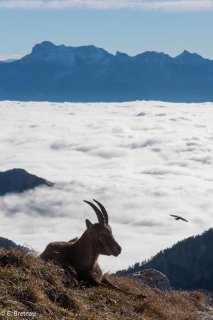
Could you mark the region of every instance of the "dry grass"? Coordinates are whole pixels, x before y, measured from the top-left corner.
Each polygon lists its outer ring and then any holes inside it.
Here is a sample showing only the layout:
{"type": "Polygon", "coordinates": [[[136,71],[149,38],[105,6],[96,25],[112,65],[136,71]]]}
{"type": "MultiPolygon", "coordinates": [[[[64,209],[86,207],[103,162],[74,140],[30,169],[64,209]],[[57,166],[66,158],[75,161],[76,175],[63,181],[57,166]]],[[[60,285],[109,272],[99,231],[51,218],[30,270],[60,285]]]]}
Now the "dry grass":
{"type": "Polygon", "coordinates": [[[111,277],[112,282],[130,294],[124,294],[115,290],[103,287],[89,288],[83,288],[78,285],[72,275],[68,276],[62,269],[50,263],[47,263],[29,253],[21,251],[15,250],[0,249],[0,314],[5,311],[5,315],[0,315],[0,319],[8,320],[19,319],[30,319],[43,320],[49,319],[54,320],[71,319],[82,320],[145,320],[196,320],[200,319],[196,311],[205,303],[205,296],[199,292],[186,292],[182,291],[162,292],[148,288],[142,288],[136,280],[130,278],[120,277],[111,277]],[[37,316],[25,317],[15,317],[7,315],[7,311],[34,312],[37,316]],[[142,299],[142,295],[146,295],[146,299],[142,299]]]}

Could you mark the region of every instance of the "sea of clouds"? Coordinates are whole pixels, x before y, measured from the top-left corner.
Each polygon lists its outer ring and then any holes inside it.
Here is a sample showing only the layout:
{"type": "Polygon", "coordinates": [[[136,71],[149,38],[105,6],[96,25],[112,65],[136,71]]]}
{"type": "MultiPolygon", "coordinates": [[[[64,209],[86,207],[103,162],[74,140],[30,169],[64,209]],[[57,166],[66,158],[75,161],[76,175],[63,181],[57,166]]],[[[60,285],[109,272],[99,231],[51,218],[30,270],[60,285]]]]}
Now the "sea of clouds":
{"type": "Polygon", "coordinates": [[[213,103],[191,104],[176,104],[161,102],[143,101],[120,103],[59,103],[37,102],[19,102],[1,101],[0,106],[0,171],[15,168],[23,168],[56,184],[53,188],[43,187],[18,195],[9,195],[0,198],[0,235],[41,252],[50,241],[59,240],[68,240],[80,235],[85,229],[85,217],[94,222],[98,221],[94,212],[83,200],[90,200],[94,198],[102,202],[108,210],[111,225],[116,239],[124,249],[119,257],[101,257],[101,264],[106,272],[127,267],[136,262],[149,258],[160,250],[170,246],[176,242],[185,238],[202,232],[212,227],[213,203],[213,129],[212,125],[213,113],[213,103]],[[188,219],[189,223],[174,220],[168,215],[172,213],[181,215],[188,219]]]}

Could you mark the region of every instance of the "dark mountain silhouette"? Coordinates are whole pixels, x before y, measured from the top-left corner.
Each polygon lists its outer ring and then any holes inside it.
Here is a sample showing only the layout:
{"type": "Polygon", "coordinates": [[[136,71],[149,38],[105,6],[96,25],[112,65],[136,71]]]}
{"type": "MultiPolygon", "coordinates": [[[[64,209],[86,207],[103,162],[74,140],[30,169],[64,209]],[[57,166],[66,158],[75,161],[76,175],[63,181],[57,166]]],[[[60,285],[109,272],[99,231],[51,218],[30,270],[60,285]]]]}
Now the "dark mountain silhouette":
{"type": "Polygon", "coordinates": [[[200,289],[213,290],[213,229],[210,229],[201,235],[195,237],[191,237],[175,244],[174,246],[159,253],[147,262],[137,263],[132,267],[130,267],[126,270],[118,271],[117,274],[127,275],[132,273],[141,271],[145,269],[153,268],[165,274],[169,279],[173,287],[179,289],[200,289]]]}
{"type": "Polygon", "coordinates": [[[13,248],[20,247],[18,246],[12,241],[6,238],[0,237],[0,248],[13,248]]]}
{"type": "Polygon", "coordinates": [[[159,100],[179,102],[192,102],[213,101],[213,60],[205,59],[197,54],[186,51],[174,58],[164,53],[152,52],[145,52],[132,57],[124,53],[118,52],[114,56],[103,49],[91,45],[78,47],[67,47],[63,45],[57,46],[50,42],[46,41],[39,44],[35,45],[31,53],[16,61],[8,63],[4,62],[0,62],[0,100],[33,100],[40,101],[44,100],[53,101],[79,101],[83,102],[108,101],[150,100],[159,100]]]}
{"type": "Polygon", "coordinates": [[[36,176],[29,173],[23,169],[12,169],[4,172],[0,172],[0,196],[2,196],[8,193],[18,193],[23,192],[41,185],[51,186],[54,185],[50,182],[42,178],[36,176]]]}

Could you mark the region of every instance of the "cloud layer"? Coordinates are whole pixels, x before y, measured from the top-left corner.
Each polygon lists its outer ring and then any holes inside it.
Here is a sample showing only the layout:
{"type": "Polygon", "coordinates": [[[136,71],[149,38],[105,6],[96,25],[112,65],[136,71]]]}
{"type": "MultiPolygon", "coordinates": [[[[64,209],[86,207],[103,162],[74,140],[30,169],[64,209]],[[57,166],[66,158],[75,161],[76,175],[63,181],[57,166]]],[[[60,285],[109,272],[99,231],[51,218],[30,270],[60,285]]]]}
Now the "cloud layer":
{"type": "Polygon", "coordinates": [[[61,9],[76,8],[99,9],[105,10],[108,9],[116,9],[123,8],[132,9],[151,10],[174,11],[190,11],[209,10],[213,10],[213,0],[119,0],[115,1],[109,0],[0,0],[0,8],[23,9],[61,9]]]}
{"type": "Polygon", "coordinates": [[[20,195],[8,195],[0,199],[0,235],[17,242],[42,251],[48,242],[56,240],[68,240],[80,235],[85,229],[85,218],[95,222],[97,218],[89,206],[83,203],[83,199],[90,200],[94,198],[102,202],[108,210],[111,224],[115,237],[123,248],[122,254],[116,258],[106,257],[101,259],[105,270],[113,270],[121,268],[150,257],[159,250],[167,247],[180,240],[212,227],[213,157],[213,131],[212,127],[213,107],[212,103],[196,104],[176,104],[157,102],[101,103],[95,104],[16,102],[2,101],[0,105],[1,128],[0,133],[0,172],[15,167],[19,167],[56,183],[53,189],[42,187],[20,195]],[[179,214],[187,218],[190,223],[176,222],[170,217],[170,213],[179,214]]]}

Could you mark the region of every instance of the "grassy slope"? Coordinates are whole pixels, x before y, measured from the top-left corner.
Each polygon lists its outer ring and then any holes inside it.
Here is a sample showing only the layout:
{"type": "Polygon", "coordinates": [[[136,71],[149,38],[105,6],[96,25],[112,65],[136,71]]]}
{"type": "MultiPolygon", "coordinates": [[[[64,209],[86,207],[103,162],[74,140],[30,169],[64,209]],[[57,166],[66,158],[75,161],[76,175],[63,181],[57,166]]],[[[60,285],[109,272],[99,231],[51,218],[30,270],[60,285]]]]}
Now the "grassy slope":
{"type": "MultiPolygon", "coordinates": [[[[75,284],[71,276],[68,278],[62,269],[50,263],[46,263],[31,254],[15,249],[0,249],[0,312],[9,311],[28,311],[36,313],[36,317],[25,317],[28,319],[51,319],[108,320],[134,320],[138,319],[149,320],[195,320],[200,319],[197,312],[205,302],[205,296],[199,292],[192,292],[176,291],[163,293],[153,289],[147,288],[143,288],[133,279],[122,277],[114,277],[110,279],[121,288],[136,295],[123,294],[115,290],[103,287],[89,288],[82,288],[75,284]],[[143,300],[139,294],[144,294],[148,297],[143,300]]],[[[17,317],[4,315],[0,315],[0,319],[9,320],[17,319],[17,317]]],[[[24,317],[19,317],[19,319],[24,319],[24,317]]]]}

